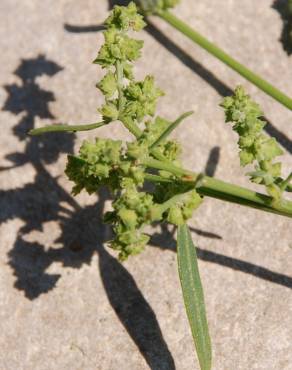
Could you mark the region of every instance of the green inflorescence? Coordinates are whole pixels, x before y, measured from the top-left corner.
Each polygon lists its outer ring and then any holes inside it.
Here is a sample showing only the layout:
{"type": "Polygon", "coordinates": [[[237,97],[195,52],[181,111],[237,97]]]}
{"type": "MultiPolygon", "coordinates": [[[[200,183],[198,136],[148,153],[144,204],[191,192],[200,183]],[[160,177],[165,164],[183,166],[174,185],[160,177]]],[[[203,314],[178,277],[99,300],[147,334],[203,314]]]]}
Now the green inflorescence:
{"type": "Polygon", "coordinates": [[[68,163],[65,171],[69,179],[75,183],[72,191],[75,195],[84,189],[90,194],[97,192],[103,185],[110,189],[114,197],[112,205],[113,210],[105,215],[104,221],[112,224],[115,235],[114,239],[109,243],[111,247],[119,252],[119,259],[124,260],[130,255],[134,255],[140,252],[149,240],[149,236],[143,233],[143,227],[156,221],[166,221],[179,226],[192,216],[193,211],[198,207],[202,199],[195,190],[191,190],[189,185],[182,185],[180,179],[166,171],[156,171],[157,177],[161,179],[172,179],[170,184],[155,182],[151,193],[143,190],[145,179],[148,173],[144,162],[149,158],[155,158],[154,154],[167,163],[178,164],[181,150],[179,144],[164,137],[160,140],[172,123],[164,118],[155,115],[157,100],[164,93],[156,87],[153,76],[147,76],[141,81],[136,81],[133,74],[133,62],[139,58],[143,42],[132,38],[128,36],[127,31],[140,31],[145,25],[142,16],[138,14],[135,3],[130,3],[127,7],[115,6],[105,23],[107,28],[104,32],[104,42],[94,62],[106,69],[106,73],[97,86],[104,96],[105,102],[99,110],[105,122],[119,121],[123,123],[135,137],[134,141],[128,143],[116,140],[96,138],[95,142],[84,141],[77,156],[68,156],[68,163]]]}
{"type": "Polygon", "coordinates": [[[255,164],[255,170],[247,173],[250,177],[251,181],[260,184],[265,185],[268,193],[276,201],[281,199],[282,194],[285,189],[282,185],[287,183],[281,180],[281,163],[273,161],[278,157],[284,153],[275,138],[269,137],[263,133],[263,129],[266,123],[262,118],[263,114],[258,104],[253,101],[245,92],[242,86],[236,88],[234,96],[224,98],[221,105],[225,111],[226,122],[233,122],[233,129],[239,136],[238,145],[240,149],[239,155],[241,165],[244,166],[251,164],[255,164]]]}
{"type": "Polygon", "coordinates": [[[154,206],[153,200],[153,196],[150,194],[139,190],[132,179],[128,178],[122,182],[122,190],[113,203],[114,211],[106,213],[104,220],[112,224],[115,233],[115,237],[111,244],[112,248],[119,251],[119,259],[124,260],[130,255],[134,255],[140,253],[149,240],[149,236],[142,232],[142,227],[154,221],[151,211],[154,206]]]}
{"type": "MultiPolygon", "coordinates": [[[[117,140],[96,138],[94,142],[84,141],[77,156],[69,155],[66,170],[67,177],[75,183],[72,191],[75,195],[84,190],[90,194],[95,193],[102,187],[106,187],[113,193],[112,211],[105,214],[105,222],[112,224],[115,236],[110,243],[111,247],[119,252],[119,258],[123,260],[142,251],[149,240],[149,236],[143,231],[145,226],[155,222],[167,222],[177,225],[182,225],[191,217],[194,211],[202,202],[202,197],[196,190],[198,175],[183,169],[180,162],[181,146],[175,141],[169,140],[168,136],[191,112],[185,113],[173,122],[155,115],[157,101],[164,93],[156,86],[153,76],[146,76],[142,81],[136,81],[133,72],[133,62],[140,58],[143,41],[131,38],[128,31],[140,31],[145,25],[142,16],[138,14],[135,3],[130,3],[127,7],[115,6],[105,23],[104,42],[94,62],[107,71],[97,86],[106,100],[99,110],[103,117],[103,125],[119,120],[133,135],[135,140],[128,142],[117,140]]],[[[243,166],[255,163],[255,170],[249,173],[251,180],[256,183],[265,185],[270,197],[271,207],[277,207],[275,202],[280,202],[283,191],[290,190],[292,174],[285,179],[281,179],[281,164],[273,160],[283,153],[276,140],[267,136],[262,132],[265,122],[261,119],[262,113],[258,106],[245,93],[242,87],[237,87],[234,96],[226,98],[222,104],[226,114],[226,122],[233,122],[233,129],[239,134],[240,160],[243,166]]]]}

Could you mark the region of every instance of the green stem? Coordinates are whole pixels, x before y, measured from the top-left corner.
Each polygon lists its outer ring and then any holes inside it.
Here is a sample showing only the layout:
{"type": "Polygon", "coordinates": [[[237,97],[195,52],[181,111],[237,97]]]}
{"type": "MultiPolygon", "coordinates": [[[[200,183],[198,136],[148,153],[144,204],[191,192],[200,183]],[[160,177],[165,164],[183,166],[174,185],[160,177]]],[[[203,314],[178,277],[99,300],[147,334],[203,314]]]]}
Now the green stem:
{"type": "Polygon", "coordinates": [[[117,60],[116,65],[117,81],[118,99],[119,119],[128,130],[137,138],[138,138],[142,135],[142,131],[134,121],[128,117],[123,115],[124,102],[123,83],[123,79],[124,73],[122,64],[119,60],[118,62],[117,60]]]}
{"type": "Polygon", "coordinates": [[[125,117],[121,115],[119,118],[120,120],[123,124],[129,131],[131,133],[138,139],[142,134],[142,130],[138,127],[133,120],[127,117],[125,117]]]}
{"type": "MultiPolygon", "coordinates": [[[[143,132],[133,120],[128,118],[129,117],[123,117],[122,114],[119,118],[120,120],[123,124],[137,139],[141,136],[143,132]]],[[[157,159],[161,161],[166,161],[167,163],[167,160],[163,154],[156,148],[154,148],[150,150],[151,154],[157,159]]]]}
{"type": "Polygon", "coordinates": [[[121,113],[123,109],[124,102],[123,87],[123,67],[121,62],[117,60],[116,65],[117,80],[118,98],[118,104],[119,112],[121,113]]]}
{"type": "Polygon", "coordinates": [[[292,218],[292,202],[284,199],[277,203],[275,203],[272,197],[256,192],[244,188],[236,185],[230,184],[214,178],[206,176],[203,176],[202,178],[196,186],[196,190],[201,194],[207,196],[238,204],[243,205],[292,218]]]}
{"type": "MultiPolygon", "coordinates": [[[[137,139],[141,136],[143,132],[133,120],[128,118],[129,117],[123,117],[122,114],[119,118],[120,120],[123,124],[137,139]]],[[[167,160],[163,154],[156,148],[154,146],[154,148],[150,150],[151,154],[158,160],[167,162],[167,160]]]]}
{"type": "Polygon", "coordinates": [[[188,195],[190,194],[192,190],[184,193],[179,194],[175,195],[163,203],[159,204],[154,204],[156,205],[152,208],[150,218],[151,216],[151,220],[155,220],[157,221],[161,220],[162,214],[172,207],[173,205],[177,205],[181,202],[183,203],[188,195]]]}
{"type": "Polygon", "coordinates": [[[173,179],[167,178],[162,177],[162,176],[146,173],[145,176],[145,180],[156,183],[172,183],[174,182],[173,179]]]}
{"type": "MultiPolygon", "coordinates": [[[[263,210],[269,212],[274,213],[292,218],[292,201],[282,200],[279,202],[274,202],[273,198],[263,194],[249,190],[239,186],[227,183],[223,181],[189,171],[169,163],[149,158],[144,160],[142,164],[149,168],[167,171],[179,177],[184,181],[188,181],[190,184],[193,183],[194,187],[198,192],[199,194],[230,202],[263,210]]],[[[154,177],[147,177],[151,181],[157,181],[158,179],[154,177]]]]}
{"type": "Polygon", "coordinates": [[[280,186],[281,190],[284,191],[288,188],[292,179],[292,171],[288,176],[282,183],[280,186]]]}
{"type": "Polygon", "coordinates": [[[189,191],[184,193],[175,195],[163,203],[162,204],[158,204],[157,207],[160,211],[162,214],[174,205],[176,205],[180,202],[183,202],[186,198],[191,192],[192,191],[189,191]]]}
{"type": "Polygon", "coordinates": [[[193,111],[188,111],[190,112],[187,112],[178,117],[174,122],[172,122],[160,136],[150,147],[150,149],[152,149],[156,146],[157,146],[167,138],[173,130],[177,128],[177,127],[184,119],[188,117],[194,113],[193,111]]]}
{"type": "Polygon", "coordinates": [[[63,124],[55,125],[50,125],[35,129],[30,130],[27,134],[34,136],[46,133],[55,132],[69,132],[86,131],[98,128],[108,124],[108,122],[102,121],[101,122],[89,124],[79,125],[61,125],[63,124]]]}
{"type": "Polygon", "coordinates": [[[199,33],[180,20],[174,15],[167,11],[158,11],[157,14],[163,19],[175,28],[207,51],[237,72],[242,76],[289,109],[292,110],[292,99],[262,78],[240,63],[234,59],[213,43],[212,43],[199,33]]]}
{"type": "Polygon", "coordinates": [[[181,177],[186,180],[192,182],[196,182],[200,176],[192,172],[184,169],[180,167],[174,165],[170,162],[166,162],[158,160],[151,158],[146,158],[148,159],[144,160],[142,164],[150,168],[167,171],[179,177],[181,177]]]}

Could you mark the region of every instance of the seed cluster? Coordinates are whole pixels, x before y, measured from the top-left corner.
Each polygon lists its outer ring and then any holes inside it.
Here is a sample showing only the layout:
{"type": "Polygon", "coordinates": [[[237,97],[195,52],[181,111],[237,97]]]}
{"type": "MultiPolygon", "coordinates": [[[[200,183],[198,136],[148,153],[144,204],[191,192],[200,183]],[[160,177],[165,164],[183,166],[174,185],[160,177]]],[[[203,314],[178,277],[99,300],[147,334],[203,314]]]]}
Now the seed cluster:
{"type": "Polygon", "coordinates": [[[182,183],[179,178],[167,171],[159,170],[154,171],[145,164],[149,158],[157,158],[164,163],[179,165],[180,146],[177,142],[167,139],[167,131],[172,123],[165,119],[155,115],[157,100],[164,93],[156,86],[153,76],[147,76],[141,81],[136,81],[133,72],[133,62],[140,57],[143,41],[130,38],[127,31],[140,31],[145,25],[142,16],[138,14],[134,3],[130,3],[127,7],[115,6],[105,23],[107,28],[104,32],[104,42],[94,62],[106,69],[106,74],[97,85],[104,96],[105,102],[99,110],[105,122],[121,121],[136,138],[131,142],[124,142],[116,140],[96,138],[95,142],[84,141],[77,156],[68,156],[66,171],[68,178],[74,182],[73,193],[77,194],[84,189],[90,194],[98,191],[102,185],[110,189],[114,197],[112,204],[113,210],[105,215],[105,222],[111,223],[116,237],[110,242],[111,247],[119,252],[119,259],[124,260],[130,255],[134,255],[140,252],[149,240],[149,236],[143,233],[144,226],[156,221],[166,221],[179,226],[191,217],[194,210],[198,207],[202,200],[195,190],[191,190],[190,185],[182,183]],[[153,182],[151,192],[144,190],[148,174],[162,180],[153,182]]]}
{"type": "Polygon", "coordinates": [[[226,122],[231,122],[233,125],[233,129],[239,136],[238,145],[240,149],[239,155],[241,165],[244,166],[251,164],[255,164],[255,171],[246,173],[250,176],[251,181],[256,183],[265,185],[268,193],[276,200],[280,199],[283,191],[279,179],[281,175],[281,162],[274,162],[275,158],[283,154],[282,150],[275,138],[269,137],[263,133],[263,129],[266,123],[262,118],[263,114],[258,104],[253,101],[245,92],[243,88],[240,86],[236,88],[235,93],[232,97],[226,97],[221,104],[225,111],[226,122]]]}

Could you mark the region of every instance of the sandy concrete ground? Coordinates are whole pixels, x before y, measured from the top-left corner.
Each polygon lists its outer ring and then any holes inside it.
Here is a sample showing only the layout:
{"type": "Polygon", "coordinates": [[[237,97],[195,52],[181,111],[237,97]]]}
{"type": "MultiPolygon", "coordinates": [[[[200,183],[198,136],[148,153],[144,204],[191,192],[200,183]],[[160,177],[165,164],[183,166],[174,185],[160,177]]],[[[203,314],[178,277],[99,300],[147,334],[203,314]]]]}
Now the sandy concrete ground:
{"type": "MultiPolygon", "coordinates": [[[[91,64],[103,39],[96,26],[105,19],[110,4],[105,0],[78,0],[74,1],[0,0],[0,44],[1,48],[0,91],[1,123],[0,222],[0,263],[0,370],[143,370],[181,370],[198,369],[178,282],[174,241],[167,230],[154,229],[151,244],[144,253],[121,265],[104,243],[110,231],[100,224],[101,213],[108,205],[106,194],[99,197],[81,195],[74,199],[70,195],[71,185],[63,174],[66,154],[77,149],[82,139],[95,134],[49,136],[33,140],[25,135],[26,129],[54,122],[94,122],[97,118],[96,108],[101,104],[101,97],[94,86],[103,74],[99,68],[91,64]]],[[[214,352],[214,370],[292,370],[292,248],[290,220],[214,200],[208,198],[191,222],[194,240],[197,244],[214,352]]],[[[159,113],[171,118],[186,110],[195,109],[196,113],[174,136],[184,143],[184,157],[186,165],[198,171],[206,169],[220,178],[250,186],[238,164],[235,136],[223,121],[223,114],[218,105],[223,95],[240,83],[261,103],[271,123],[268,130],[278,135],[286,149],[285,171],[292,167],[291,155],[291,113],[255,88],[158,19],[152,19],[153,25],[141,35],[145,41],[144,58],[136,65],[137,76],[153,73],[167,95],[160,102],[159,113]]],[[[292,59],[288,57],[279,41],[282,25],[280,15],[272,6],[272,1],[261,0],[253,1],[184,0],[177,10],[178,15],[243,62],[292,96],[292,59]]],[[[127,134],[118,126],[111,130],[101,129],[100,135],[126,138],[127,134]]]]}

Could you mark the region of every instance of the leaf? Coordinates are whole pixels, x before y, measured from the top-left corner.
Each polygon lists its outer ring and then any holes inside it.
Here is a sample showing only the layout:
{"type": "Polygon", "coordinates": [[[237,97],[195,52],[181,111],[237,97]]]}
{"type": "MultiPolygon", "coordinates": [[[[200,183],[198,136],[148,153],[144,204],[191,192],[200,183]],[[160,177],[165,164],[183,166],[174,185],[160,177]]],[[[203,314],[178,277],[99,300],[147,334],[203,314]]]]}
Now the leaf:
{"type": "Polygon", "coordinates": [[[185,224],[178,227],[177,244],[178,267],[185,306],[194,341],[201,370],[210,370],[212,358],[211,343],[208,329],[203,292],[198,266],[195,247],[192,241],[190,232],[188,226],[185,224]]]}
{"type": "Polygon", "coordinates": [[[170,133],[181,123],[184,119],[193,114],[193,111],[190,111],[183,114],[179,117],[166,128],[159,137],[155,141],[150,147],[150,149],[152,149],[156,146],[158,145],[165,140],[170,133]]]}

